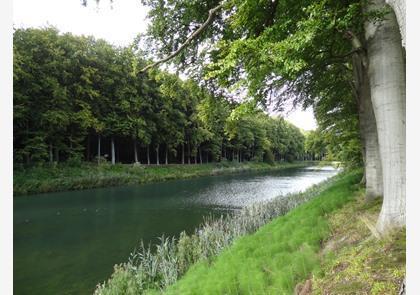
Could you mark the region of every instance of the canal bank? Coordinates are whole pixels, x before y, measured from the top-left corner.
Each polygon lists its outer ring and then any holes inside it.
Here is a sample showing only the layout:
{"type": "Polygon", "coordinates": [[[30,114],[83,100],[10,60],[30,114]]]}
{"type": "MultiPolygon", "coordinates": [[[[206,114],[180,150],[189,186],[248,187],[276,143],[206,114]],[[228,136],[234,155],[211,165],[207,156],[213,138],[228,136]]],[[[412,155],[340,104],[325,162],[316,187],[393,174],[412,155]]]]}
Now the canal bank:
{"type": "Polygon", "coordinates": [[[317,164],[317,162],[302,161],[293,163],[283,162],[278,162],[272,165],[261,162],[247,162],[241,163],[224,161],[217,163],[182,165],[151,165],[119,164],[113,165],[106,163],[99,165],[91,163],[79,163],[76,165],[62,164],[44,165],[26,168],[22,167],[14,167],[13,196],[62,191],[78,190],[94,188],[136,184],[142,184],[177,179],[184,179],[203,176],[216,175],[222,175],[252,171],[274,171],[282,169],[303,167],[317,164]]]}
{"type": "MultiPolygon", "coordinates": [[[[381,239],[377,239],[371,230],[373,221],[377,218],[381,205],[381,200],[366,204],[362,189],[359,184],[362,175],[359,171],[337,176],[320,190],[311,200],[260,228],[256,232],[237,239],[228,247],[211,259],[202,259],[193,264],[186,273],[171,283],[145,280],[144,273],[146,269],[132,264],[135,260],[116,268],[114,273],[107,283],[96,290],[96,294],[119,294],[123,289],[125,294],[309,294],[393,294],[397,293],[405,277],[405,229],[397,231],[381,239]]],[[[181,258],[183,254],[178,246],[169,256],[181,258]]],[[[170,276],[158,272],[156,278],[161,280],[170,276]]],[[[163,268],[170,275],[171,265],[167,264],[163,268]]],[[[166,262],[166,258],[160,256],[160,262],[166,262]]]]}

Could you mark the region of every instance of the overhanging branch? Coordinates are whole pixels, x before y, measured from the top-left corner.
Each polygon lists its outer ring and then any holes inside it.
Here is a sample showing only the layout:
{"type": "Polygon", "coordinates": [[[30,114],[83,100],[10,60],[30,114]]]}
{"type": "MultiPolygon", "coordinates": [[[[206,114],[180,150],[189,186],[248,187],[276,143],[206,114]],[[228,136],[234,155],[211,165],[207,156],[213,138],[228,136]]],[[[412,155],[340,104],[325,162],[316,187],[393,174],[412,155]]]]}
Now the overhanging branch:
{"type": "Polygon", "coordinates": [[[160,64],[168,61],[178,55],[184,48],[188,46],[191,41],[201,34],[212,22],[217,14],[218,11],[222,8],[223,4],[223,2],[211,9],[209,11],[208,17],[204,23],[188,37],[184,43],[182,43],[180,47],[175,51],[166,57],[151,64],[143,68],[140,72],[144,72],[151,68],[155,67],[160,64]]]}

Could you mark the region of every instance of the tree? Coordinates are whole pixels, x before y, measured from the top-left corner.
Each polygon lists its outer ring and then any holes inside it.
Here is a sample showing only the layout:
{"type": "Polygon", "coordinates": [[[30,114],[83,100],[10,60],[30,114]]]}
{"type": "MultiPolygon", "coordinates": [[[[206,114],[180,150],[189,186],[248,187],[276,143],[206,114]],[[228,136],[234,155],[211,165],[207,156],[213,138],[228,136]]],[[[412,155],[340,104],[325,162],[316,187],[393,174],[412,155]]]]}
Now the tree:
{"type": "MultiPolygon", "coordinates": [[[[377,123],[380,155],[382,164],[384,199],[377,226],[378,230],[383,233],[394,227],[401,227],[405,225],[405,166],[406,162],[405,145],[406,140],[405,133],[405,66],[401,39],[395,15],[391,10],[380,22],[366,22],[365,27],[367,46],[367,54],[369,61],[369,76],[373,108],[377,123]]],[[[368,3],[366,8],[368,12],[386,9],[385,1],[376,0],[368,3]]]]}

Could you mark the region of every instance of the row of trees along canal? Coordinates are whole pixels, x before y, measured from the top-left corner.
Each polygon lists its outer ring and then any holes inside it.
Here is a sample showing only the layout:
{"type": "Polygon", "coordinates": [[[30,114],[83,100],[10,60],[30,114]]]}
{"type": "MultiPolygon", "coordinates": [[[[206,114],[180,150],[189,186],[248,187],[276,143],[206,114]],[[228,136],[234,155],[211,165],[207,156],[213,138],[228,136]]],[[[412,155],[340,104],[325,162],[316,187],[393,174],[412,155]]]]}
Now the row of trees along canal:
{"type": "Polygon", "coordinates": [[[60,33],[54,28],[39,29],[17,29],[14,33],[14,152],[15,163],[32,164],[41,162],[78,161],[100,161],[105,156],[113,163],[117,162],[130,163],[135,162],[148,163],[200,163],[225,159],[241,161],[264,159],[268,161],[319,158],[324,154],[322,145],[312,135],[307,143],[308,151],[304,150],[304,137],[299,129],[281,118],[271,118],[252,102],[240,103],[208,87],[200,86],[192,80],[183,81],[176,76],[162,71],[138,72],[145,64],[141,57],[141,52],[134,47],[116,48],[101,40],[60,33]]]}
{"type": "MultiPolygon", "coordinates": [[[[146,67],[144,71],[169,60],[180,66],[179,69],[190,69],[190,73],[216,81],[222,86],[237,84],[247,86],[250,94],[264,102],[273,97],[280,105],[287,100],[313,106],[323,133],[337,133],[339,148],[343,147],[341,139],[353,142],[354,122],[357,122],[358,131],[362,144],[362,154],[364,162],[367,200],[383,195],[383,205],[377,224],[378,232],[385,233],[392,228],[405,226],[405,4],[405,0],[351,0],[345,1],[323,0],[308,1],[296,0],[269,0],[265,1],[249,0],[225,0],[197,1],[192,4],[188,1],[143,0],[143,4],[148,6],[150,23],[145,40],[154,53],[166,57],[146,67]]],[[[352,150],[357,144],[350,144],[347,149],[352,150]]]]}

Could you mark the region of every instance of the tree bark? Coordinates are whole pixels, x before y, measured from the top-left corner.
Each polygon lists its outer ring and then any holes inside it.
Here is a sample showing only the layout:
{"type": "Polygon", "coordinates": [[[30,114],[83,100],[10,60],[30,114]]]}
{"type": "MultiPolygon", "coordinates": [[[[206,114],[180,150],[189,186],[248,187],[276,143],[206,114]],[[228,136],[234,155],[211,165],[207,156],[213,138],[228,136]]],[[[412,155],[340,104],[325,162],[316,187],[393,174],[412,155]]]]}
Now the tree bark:
{"type": "Polygon", "coordinates": [[[147,145],[147,165],[150,165],[150,154],[149,145],[147,145]]]}
{"type": "Polygon", "coordinates": [[[160,147],[159,143],[156,148],[156,164],[159,165],[160,165],[159,156],[159,145],[160,147]]]}
{"type": "MultiPolygon", "coordinates": [[[[379,146],[376,122],[371,99],[371,90],[369,80],[368,67],[366,54],[362,49],[360,51],[354,54],[352,58],[354,81],[354,95],[357,101],[359,121],[359,126],[362,144],[362,151],[364,166],[364,176],[362,180],[366,185],[366,201],[370,201],[377,197],[381,197],[383,193],[382,167],[380,159],[379,146]]],[[[352,43],[361,45],[361,41],[352,42],[352,43]]],[[[359,45],[353,45],[354,47],[359,45]]]]}
{"type": "Polygon", "coordinates": [[[168,165],[168,146],[166,146],[165,155],[165,164],[168,165]]]}
{"type": "Polygon", "coordinates": [[[102,136],[98,135],[98,144],[97,159],[98,165],[100,164],[101,148],[101,137],[102,136]]]}
{"type": "MultiPolygon", "coordinates": [[[[371,87],[372,103],[377,125],[380,155],[383,173],[383,187],[384,199],[377,225],[377,229],[382,235],[392,228],[405,226],[406,221],[405,206],[405,173],[406,156],[405,151],[406,144],[405,125],[405,73],[403,53],[398,25],[394,12],[386,15],[384,20],[380,22],[365,22],[365,29],[369,67],[369,79],[371,87]]],[[[367,11],[379,9],[386,7],[384,0],[373,0],[367,4],[367,11]]]]}
{"type": "Polygon", "coordinates": [[[402,46],[406,48],[406,5],[405,0],[386,0],[386,3],[390,5],[392,8],[396,16],[398,23],[401,36],[402,46]]]}
{"type": "Polygon", "coordinates": [[[111,141],[111,151],[112,161],[112,165],[116,164],[115,163],[115,146],[114,139],[112,136],[111,141]]]}
{"type": "Polygon", "coordinates": [[[203,163],[202,158],[202,152],[200,147],[198,147],[199,159],[201,165],[203,163]]]}
{"type": "Polygon", "coordinates": [[[135,138],[134,140],[134,162],[137,163],[138,163],[138,159],[137,146],[137,142],[135,138]]]}
{"type": "Polygon", "coordinates": [[[373,200],[375,198],[383,196],[383,190],[382,167],[380,159],[379,144],[378,139],[377,128],[371,100],[369,96],[362,100],[364,111],[362,115],[365,125],[362,131],[364,133],[365,149],[365,156],[366,186],[366,200],[369,201],[373,200]]]}

